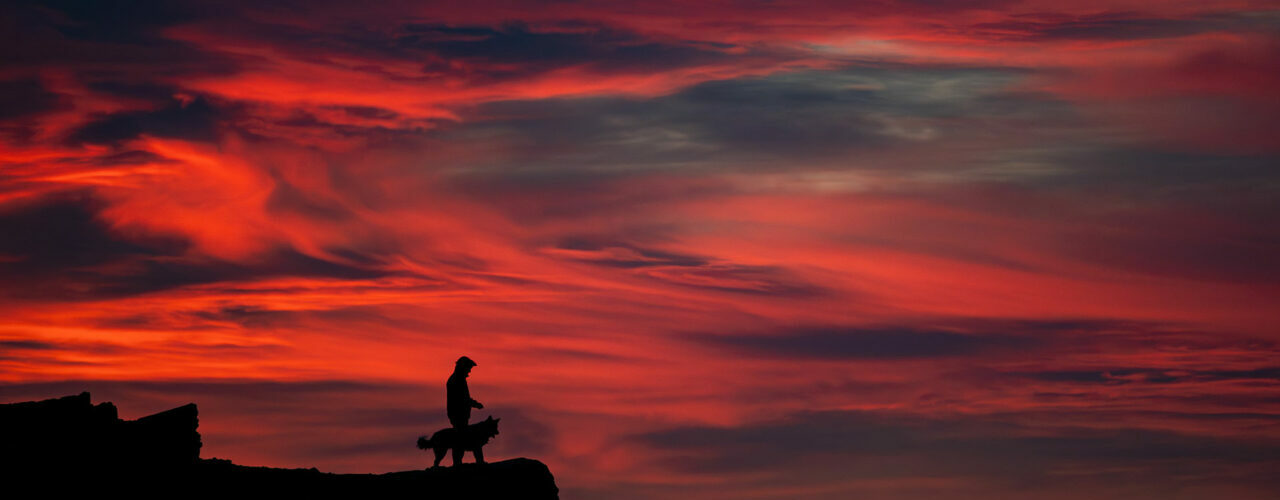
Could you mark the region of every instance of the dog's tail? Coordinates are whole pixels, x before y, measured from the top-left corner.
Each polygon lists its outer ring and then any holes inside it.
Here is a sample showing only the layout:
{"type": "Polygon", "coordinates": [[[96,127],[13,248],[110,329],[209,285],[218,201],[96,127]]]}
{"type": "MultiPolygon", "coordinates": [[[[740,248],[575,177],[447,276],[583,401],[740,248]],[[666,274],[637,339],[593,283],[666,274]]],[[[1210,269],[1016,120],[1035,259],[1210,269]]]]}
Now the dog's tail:
{"type": "Polygon", "coordinates": [[[425,436],[420,436],[417,441],[417,448],[424,450],[428,450],[432,449],[432,441],[425,436]]]}

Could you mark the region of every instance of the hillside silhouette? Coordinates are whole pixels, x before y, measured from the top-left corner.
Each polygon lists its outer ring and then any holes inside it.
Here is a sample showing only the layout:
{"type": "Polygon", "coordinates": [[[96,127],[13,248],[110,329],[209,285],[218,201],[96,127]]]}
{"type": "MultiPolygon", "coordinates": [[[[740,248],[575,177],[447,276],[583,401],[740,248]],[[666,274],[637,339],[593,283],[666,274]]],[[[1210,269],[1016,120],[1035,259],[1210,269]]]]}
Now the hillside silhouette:
{"type": "MultiPolygon", "coordinates": [[[[0,495],[13,498],[16,493],[35,491],[53,497],[75,494],[123,493],[127,498],[301,498],[558,499],[558,489],[549,468],[537,460],[520,458],[493,463],[374,474],[331,474],[312,469],[285,469],[241,466],[224,459],[200,459],[201,440],[198,430],[198,408],[192,403],[131,421],[119,419],[116,407],[110,402],[93,405],[87,392],[78,395],[33,402],[0,404],[0,476],[5,478],[0,495]]],[[[410,435],[405,446],[414,446],[410,435]]]]}

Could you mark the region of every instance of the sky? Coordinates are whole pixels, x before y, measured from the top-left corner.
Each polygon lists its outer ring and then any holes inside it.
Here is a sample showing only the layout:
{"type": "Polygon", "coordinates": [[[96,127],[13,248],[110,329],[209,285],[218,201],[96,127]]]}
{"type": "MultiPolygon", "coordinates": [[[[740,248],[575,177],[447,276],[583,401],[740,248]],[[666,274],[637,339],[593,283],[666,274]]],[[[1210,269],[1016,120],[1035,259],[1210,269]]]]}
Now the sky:
{"type": "Polygon", "coordinates": [[[461,354],[476,360],[470,391],[502,425],[485,454],[491,460],[528,456],[548,464],[565,499],[1265,499],[1280,486],[1280,82],[1280,2],[965,0],[615,2],[15,1],[0,11],[0,403],[91,393],[131,419],[191,402],[199,404],[203,454],[245,464],[365,474],[429,466],[415,438],[447,426],[444,383],[461,354]]]}

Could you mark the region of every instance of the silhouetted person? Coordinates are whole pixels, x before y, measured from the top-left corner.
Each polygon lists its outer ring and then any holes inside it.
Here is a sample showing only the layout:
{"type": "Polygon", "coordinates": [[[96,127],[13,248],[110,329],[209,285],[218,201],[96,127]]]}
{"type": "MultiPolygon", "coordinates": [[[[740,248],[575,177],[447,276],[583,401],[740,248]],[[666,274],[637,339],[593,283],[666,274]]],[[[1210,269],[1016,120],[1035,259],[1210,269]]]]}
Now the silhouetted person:
{"type": "MultiPolygon", "coordinates": [[[[466,435],[468,431],[468,422],[472,408],[482,409],[484,405],[471,398],[466,380],[476,363],[466,356],[462,356],[456,361],[454,371],[447,381],[447,414],[450,422],[460,435],[466,435]]],[[[460,447],[453,450],[455,464],[461,463],[462,457],[465,450],[460,447]]],[[[476,450],[478,461],[483,461],[480,451],[476,450]]]]}

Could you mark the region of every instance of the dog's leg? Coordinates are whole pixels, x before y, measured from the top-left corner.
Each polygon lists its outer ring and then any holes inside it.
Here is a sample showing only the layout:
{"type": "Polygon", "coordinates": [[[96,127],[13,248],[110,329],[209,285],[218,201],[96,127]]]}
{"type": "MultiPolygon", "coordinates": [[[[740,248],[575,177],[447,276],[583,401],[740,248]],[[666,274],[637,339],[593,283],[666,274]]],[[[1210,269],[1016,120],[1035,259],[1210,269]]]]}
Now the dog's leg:
{"type": "Polygon", "coordinates": [[[439,467],[440,463],[446,455],[447,449],[438,447],[433,450],[435,457],[433,467],[439,467]]]}
{"type": "Polygon", "coordinates": [[[483,456],[482,447],[476,447],[473,451],[477,463],[481,464],[485,463],[483,456]]]}
{"type": "Polygon", "coordinates": [[[460,466],[462,462],[465,449],[461,447],[455,447],[452,454],[453,458],[453,466],[455,467],[460,466]]]}

